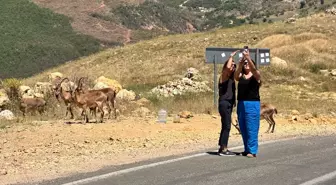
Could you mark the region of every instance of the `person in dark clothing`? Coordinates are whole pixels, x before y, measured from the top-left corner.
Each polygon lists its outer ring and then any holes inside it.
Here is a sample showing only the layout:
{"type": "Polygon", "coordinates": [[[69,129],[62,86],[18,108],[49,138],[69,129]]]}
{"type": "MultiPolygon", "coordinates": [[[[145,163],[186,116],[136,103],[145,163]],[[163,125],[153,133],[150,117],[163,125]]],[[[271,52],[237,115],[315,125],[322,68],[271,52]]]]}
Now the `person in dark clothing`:
{"type": "Polygon", "coordinates": [[[238,81],[238,94],[237,98],[238,102],[237,107],[237,113],[239,125],[244,145],[244,152],[241,154],[250,158],[255,158],[258,152],[258,135],[260,123],[260,100],[259,89],[261,85],[261,80],[260,72],[256,69],[255,62],[250,58],[249,51],[247,50],[243,52],[243,59],[239,63],[238,67],[234,75],[236,81],[238,81]]]}
{"type": "Polygon", "coordinates": [[[218,110],[220,114],[221,118],[221,122],[222,126],[220,135],[218,143],[219,146],[218,155],[224,156],[222,155],[231,156],[236,155],[236,154],[228,150],[228,142],[231,126],[231,118],[232,110],[235,105],[235,97],[236,99],[235,92],[235,83],[234,79],[235,65],[233,61],[233,57],[239,50],[232,53],[231,52],[230,58],[226,62],[223,67],[221,75],[220,75],[218,87],[219,91],[219,103],[218,110]]]}

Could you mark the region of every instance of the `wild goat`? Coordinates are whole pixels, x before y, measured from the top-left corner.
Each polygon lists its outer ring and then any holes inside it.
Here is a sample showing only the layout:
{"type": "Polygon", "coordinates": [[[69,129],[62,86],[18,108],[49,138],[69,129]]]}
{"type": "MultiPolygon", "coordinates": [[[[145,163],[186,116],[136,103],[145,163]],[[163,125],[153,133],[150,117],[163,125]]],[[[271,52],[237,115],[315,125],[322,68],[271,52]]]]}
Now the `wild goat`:
{"type": "MultiPolygon", "coordinates": [[[[272,134],[273,132],[274,134],[275,124],[276,124],[273,118],[274,114],[277,114],[277,110],[275,106],[271,104],[266,103],[262,103],[260,109],[260,120],[261,120],[265,119],[269,124],[268,131],[267,129],[266,133],[269,133],[270,129],[272,134]],[[271,129],[272,126],[272,131],[271,129]]],[[[241,133],[240,130],[237,118],[236,120],[235,119],[236,123],[234,125],[232,121],[232,125],[237,129],[239,133],[241,133]]]]}
{"type": "Polygon", "coordinates": [[[44,99],[40,98],[22,98],[20,102],[20,104],[19,108],[23,114],[23,116],[25,116],[27,112],[34,112],[34,114],[37,110],[41,116],[44,111],[45,111],[46,105],[46,101],[44,99]]]}
{"type": "MultiPolygon", "coordinates": [[[[103,107],[106,103],[107,105],[107,100],[108,98],[106,94],[100,91],[96,90],[84,92],[82,88],[82,84],[81,82],[84,78],[80,78],[78,82],[78,84],[74,92],[73,91],[74,102],[75,102],[77,106],[83,110],[82,114],[84,117],[86,123],[90,122],[89,121],[88,116],[88,109],[95,110],[97,107],[101,113],[101,119],[100,121],[102,124],[104,115],[103,107]]],[[[97,118],[95,122],[98,122],[97,118]]]]}
{"type": "Polygon", "coordinates": [[[60,96],[64,102],[65,106],[66,106],[66,110],[65,117],[67,117],[68,113],[69,111],[71,115],[70,119],[73,119],[74,117],[73,113],[72,106],[74,100],[72,96],[72,92],[71,88],[66,90],[62,88],[62,83],[66,80],[70,81],[69,80],[68,78],[63,78],[57,85],[53,86],[54,94],[57,100],[59,101],[60,96]]]}
{"type": "MultiPolygon", "coordinates": [[[[107,102],[108,112],[109,114],[108,119],[112,118],[111,117],[111,111],[113,108],[115,119],[117,118],[116,108],[115,107],[116,91],[114,89],[110,88],[101,88],[103,89],[92,90],[84,91],[87,92],[94,92],[99,91],[104,93],[107,97],[107,102]]],[[[90,108],[91,113],[96,114],[96,109],[90,108]]],[[[82,87],[83,85],[82,81],[79,85],[82,87]]]]}

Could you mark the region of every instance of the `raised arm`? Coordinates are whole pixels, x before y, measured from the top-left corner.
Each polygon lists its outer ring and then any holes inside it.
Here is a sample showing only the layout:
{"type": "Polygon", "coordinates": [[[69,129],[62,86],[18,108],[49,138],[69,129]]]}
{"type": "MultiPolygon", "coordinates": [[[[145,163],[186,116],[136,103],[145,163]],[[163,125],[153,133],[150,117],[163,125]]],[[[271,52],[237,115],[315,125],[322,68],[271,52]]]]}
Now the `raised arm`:
{"type": "Polygon", "coordinates": [[[247,60],[249,67],[251,71],[251,72],[258,82],[259,82],[261,77],[260,74],[259,70],[256,69],[256,67],[253,62],[251,58],[250,59],[249,51],[244,51],[243,54],[244,56],[247,60]]]}
{"type": "Polygon", "coordinates": [[[233,57],[239,50],[232,52],[225,66],[225,64],[224,64],[220,78],[220,83],[222,83],[227,80],[228,80],[228,79],[230,75],[230,70],[233,63],[233,57]]]}
{"type": "Polygon", "coordinates": [[[243,66],[245,60],[244,57],[240,59],[238,66],[234,74],[234,79],[237,81],[239,81],[239,77],[240,78],[243,66]]]}

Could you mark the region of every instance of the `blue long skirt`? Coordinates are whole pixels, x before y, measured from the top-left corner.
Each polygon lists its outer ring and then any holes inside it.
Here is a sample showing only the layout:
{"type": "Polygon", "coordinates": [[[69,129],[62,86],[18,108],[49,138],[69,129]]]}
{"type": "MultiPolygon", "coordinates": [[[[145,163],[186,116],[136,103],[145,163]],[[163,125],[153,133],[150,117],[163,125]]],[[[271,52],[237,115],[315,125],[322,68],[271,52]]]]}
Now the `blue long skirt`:
{"type": "Polygon", "coordinates": [[[242,139],[243,139],[245,152],[253,154],[257,154],[258,152],[258,135],[260,124],[260,101],[245,101],[239,100],[241,101],[238,101],[237,109],[237,113],[239,125],[241,131],[242,139]]]}

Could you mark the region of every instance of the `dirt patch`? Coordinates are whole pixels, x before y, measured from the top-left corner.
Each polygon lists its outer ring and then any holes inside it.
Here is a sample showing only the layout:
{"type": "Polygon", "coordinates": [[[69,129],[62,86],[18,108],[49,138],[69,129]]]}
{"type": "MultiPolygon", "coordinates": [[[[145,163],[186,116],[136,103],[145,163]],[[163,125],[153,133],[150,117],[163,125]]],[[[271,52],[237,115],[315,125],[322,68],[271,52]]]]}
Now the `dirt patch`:
{"type": "MultiPolygon", "coordinates": [[[[108,21],[93,17],[91,14],[98,13],[102,15],[109,14],[110,8],[124,2],[123,0],[105,1],[81,0],[74,0],[70,1],[62,0],[33,0],[33,2],[42,7],[50,9],[57,13],[65,15],[72,19],[71,23],[74,30],[87,35],[90,35],[102,41],[112,42],[119,43],[124,43],[129,42],[130,33],[128,29],[118,24],[108,21]]],[[[140,0],[139,1],[129,2],[127,3],[138,3],[143,2],[140,0]]]]}
{"type": "MultiPolygon", "coordinates": [[[[193,151],[202,150],[213,147],[217,147],[217,141],[220,130],[220,118],[217,116],[205,115],[196,115],[192,118],[188,119],[181,119],[182,123],[173,123],[170,117],[167,124],[160,124],[156,123],[154,118],[129,118],[119,121],[114,121],[102,124],[66,124],[62,121],[48,122],[38,122],[27,124],[17,124],[0,131],[0,163],[2,175],[0,175],[0,180],[1,184],[15,183],[20,182],[34,182],[45,179],[50,179],[69,175],[80,172],[86,172],[98,169],[108,165],[117,165],[135,162],[162,156],[175,155],[193,151]]],[[[265,134],[268,125],[265,121],[261,121],[260,136],[261,141],[276,139],[287,137],[311,135],[329,135],[334,133],[336,129],[336,118],[330,118],[316,119],[317,124],[313,124],[308,120],[303,120],[296,122],[289,121],[289,118],[276,118],[277,125],[274,134],[265,134]]],[[[241,144],[241,137],[233,127],[230,138],[230,144],[241,144]]]]}

